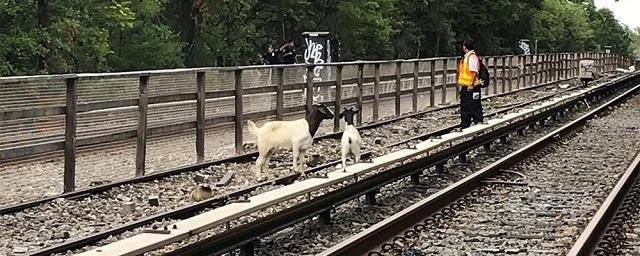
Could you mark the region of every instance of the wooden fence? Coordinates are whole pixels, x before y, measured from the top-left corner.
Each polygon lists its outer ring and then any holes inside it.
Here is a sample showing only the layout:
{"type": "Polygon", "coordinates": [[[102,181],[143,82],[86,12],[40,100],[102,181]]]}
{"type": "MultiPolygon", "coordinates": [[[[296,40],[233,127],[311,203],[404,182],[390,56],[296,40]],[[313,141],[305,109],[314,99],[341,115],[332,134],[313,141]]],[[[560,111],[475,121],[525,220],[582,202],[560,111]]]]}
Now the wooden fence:
{"type": "MultiPolygon", "coordinates": [[[[201,68],[114,73],[56,75],[0,78],[0,135],[0,161],[28,157],[35,154],[64,150],[64,192],[75,190],[76,147],[92,145],[137,138],[136,176],[145,175],[146,141],[149,136],[195,129],[197,161],[204,161],[205,128],[212,125],[233,124],[235,128],[235,149],[238,154],[242,152],[244,120],[274,117],[281,121],[286,114],[304,112],[314,101],[314,91],[323,96],[322,101],[339,112],[343,105],[354,103],[361,110],[364,101],[373,101],[373,122],[379,119],[379,104],[381,99],[392,97],[395,101],[395,115],[400,116],[401,95],[411,95],[412,111],[418,111],[418,97],[420,93],[428,93],[430,106],[436,106],[436,93],[440,90],[440,103],[447,103],[447,88],[455,87],[457,57],[407,60],[330,63],[313,66],[301,64],[292,65],[201,68]],[[321,67],[329,74],[322,82],[303,78],[312,77],[315,67],[321,67]],[[175,115],[175,109],[195,116],[175,115]]],[[[593,53],[553,53],[533,55],[481,57],[492,75],[492,86],[484,90],[486,95],[512,91],[520,88],[577,77],[579,60],[586,58],[596,59],[597,70],[601,72],[631,65],[633,60],[611,54],[593,53]]],[[[336,114],[333,131],[340,131],[340,121],[336,114]]],[[[356,118],[358,126],[362,123],[362,110],[356,118]]]]}

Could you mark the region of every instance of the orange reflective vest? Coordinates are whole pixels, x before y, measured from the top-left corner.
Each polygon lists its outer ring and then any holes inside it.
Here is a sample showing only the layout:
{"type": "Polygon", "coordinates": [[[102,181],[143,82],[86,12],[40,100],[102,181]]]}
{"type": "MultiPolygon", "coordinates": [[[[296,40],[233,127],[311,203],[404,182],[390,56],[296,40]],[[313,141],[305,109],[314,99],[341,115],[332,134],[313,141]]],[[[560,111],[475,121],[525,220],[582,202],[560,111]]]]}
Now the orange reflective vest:
{"type": "Polygon", "coordinates": [[[470,86],[473,82],[474,86],[480,85],[480,80],[476,78],[474,82],[473,79],[473,75],[469,69],[469,57],[476,54],[472,53],[459,62],[458,67],[458,77],[457,84],[461,86],[470,86]]]}

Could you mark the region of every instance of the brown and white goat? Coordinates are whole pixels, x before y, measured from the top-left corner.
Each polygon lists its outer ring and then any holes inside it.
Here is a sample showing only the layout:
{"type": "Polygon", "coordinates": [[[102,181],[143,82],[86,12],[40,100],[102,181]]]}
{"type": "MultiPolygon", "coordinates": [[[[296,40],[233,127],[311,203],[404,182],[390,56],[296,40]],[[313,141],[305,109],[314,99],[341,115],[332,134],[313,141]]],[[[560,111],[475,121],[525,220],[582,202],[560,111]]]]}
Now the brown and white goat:
{"type": "Polygon", "coordinates": [[[313,137],[317,131],[322,121],[326,119],[333,119],[335,114],[323,104],[314,104],[311,111],[305,118],[291,121],[272,121],[265,123],[262,127],[258,128],[253,121],[248,120],[248,129],[251,134],[257,137],[256,143],[258,148],[259,156],[256,162],[255,172],[258,179],[262,181],[262,172],[264,168],[268,170],[270,158],[274,151],[280,149],[292,150],[293,160],[293,168],[303,174],[304,169],[305,151],[312,146],[313,137]]]}

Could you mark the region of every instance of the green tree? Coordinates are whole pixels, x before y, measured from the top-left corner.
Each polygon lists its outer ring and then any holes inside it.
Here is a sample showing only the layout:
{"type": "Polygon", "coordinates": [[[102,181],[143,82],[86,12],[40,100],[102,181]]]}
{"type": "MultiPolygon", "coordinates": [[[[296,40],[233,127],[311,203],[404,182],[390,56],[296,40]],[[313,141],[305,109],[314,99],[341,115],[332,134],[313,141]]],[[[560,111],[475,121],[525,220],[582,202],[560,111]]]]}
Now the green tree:
{"type": "Polygon", "coordinates": [[[532,38],[537,39],[539,48],[543,51],[557,52],[564,51],[578,51],[587,50],[594,37],[594,32],[590,25],[586,10],[580,4],[570,3],[560,0],[544,0],[541,9],[533,16],[531,34],[532,38]]]}

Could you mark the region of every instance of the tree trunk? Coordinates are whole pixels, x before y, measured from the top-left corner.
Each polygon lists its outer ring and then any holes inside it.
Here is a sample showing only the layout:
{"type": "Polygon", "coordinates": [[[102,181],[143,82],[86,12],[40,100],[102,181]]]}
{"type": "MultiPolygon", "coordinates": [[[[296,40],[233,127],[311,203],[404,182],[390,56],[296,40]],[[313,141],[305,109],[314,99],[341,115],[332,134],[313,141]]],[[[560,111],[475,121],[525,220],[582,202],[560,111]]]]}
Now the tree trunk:
{"type": "Polygon", "coordinates": [[[440,33],[438,32],[436,32],[436,40],[435,47],[434,56],[439,56],[440,52],[440,33]]]}
{"type": "Polygon", "coordinates": [[[193,52],[192,50],[195,42],[195,17],[194,13],[193,0],[181,0],[180,24],[181,30],[180,28],[181,39],[184,44],[183,52],[185,53],[185,66],[189,67],[193,66],[193,52]]]}
{"type": "MultiPolygon", "coordinates": [[[[37,13],[38,25],[41,31],[47,31],[50,25],[49,8],[49,0],[37,0],[37,13]]],[[[42,47],[46,49],[46,55],[38,57],[38,65],[40,70],[47,70],[48,72],[48,67],[47,63],[50,58],[51,54],[51,50],[49,44],[45,38],[41,43],[40,43],[42,47]]]]}

